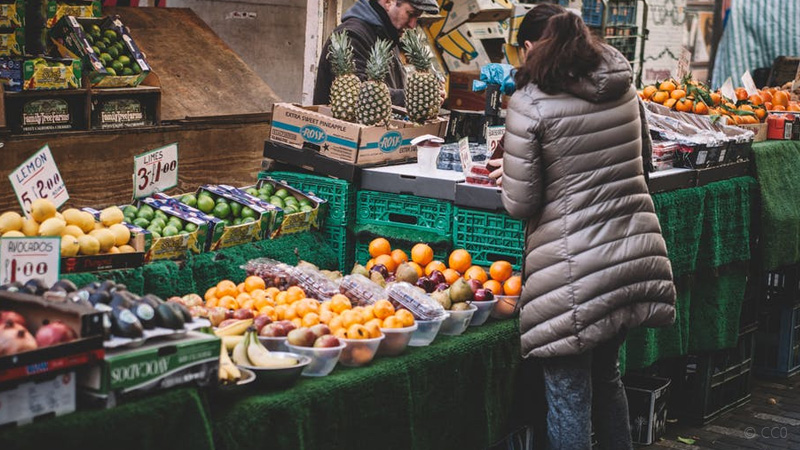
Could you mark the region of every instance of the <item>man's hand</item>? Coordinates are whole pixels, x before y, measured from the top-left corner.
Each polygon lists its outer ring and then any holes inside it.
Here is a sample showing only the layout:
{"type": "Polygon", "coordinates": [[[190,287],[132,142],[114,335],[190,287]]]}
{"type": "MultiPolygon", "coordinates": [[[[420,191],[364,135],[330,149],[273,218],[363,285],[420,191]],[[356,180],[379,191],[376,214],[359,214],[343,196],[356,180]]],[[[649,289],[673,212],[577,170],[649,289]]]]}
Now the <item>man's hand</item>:
{"type": "Polygon", "coordinates": [[[497,158],[499,159],[489,160],[487,165],[493,166],[498,168],[489,174],[489,178],[495,179],[497,186],[502,186],[503,166],[503,158],[497,158]]]}
{"type": "Polygon", "coordinates": [[[447,97],[447,91],[446,86],[444,82],[438,84],[440,84],[440,92],[441,98],[440,105],[442,105],[446,99],[447,97]]]}

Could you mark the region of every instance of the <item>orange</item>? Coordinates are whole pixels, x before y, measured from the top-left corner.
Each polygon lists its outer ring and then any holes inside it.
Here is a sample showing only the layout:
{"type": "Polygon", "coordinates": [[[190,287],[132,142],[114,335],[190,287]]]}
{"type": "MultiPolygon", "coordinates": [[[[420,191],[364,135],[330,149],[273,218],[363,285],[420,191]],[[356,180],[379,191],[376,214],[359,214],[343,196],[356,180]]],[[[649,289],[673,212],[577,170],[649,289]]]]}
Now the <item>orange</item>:
{"type": "Polygon", "coordinates": [[[393,315],[392,315],[383,320],[382,327],[383,328],[403,328],[404,326],[402,320],[397,317],[393,315]]]}
{"type": "Polygon", "coordinates": [[[342,318],[342,324],[344,327],[349,329],[352,325],[361,324],[361,320],[362,318],[360,314],[352,310],[348,310],[343,312],[340,317],[342,318]]]}
{"type": "Polygon", "coordinates": [[[238,309],[239,305],[234,297],[226,295],[219,299],[218,305],[226,309],[233,310],[238,309]]]}
{"type": "Polygon", "coordinates": [[[742,87],[740,87],[735,89],[736,100],[738,101],[742,101],[747,99],[748,97],[747,90],[742,87]]]}
{"type": "Polygon", "coordinates": [[[413,314],[409,311],[405,309],[397,310],[394,316],[398,318],[402,323],[404,328],[405,327],[413,326],[415,321],[413,314]]]}
{"type": "Polygon", "coordinates": [[[470,266],[464,274],[464,277],[466,280],[475,279],[481,282],[482,284],[488,281],[488,276],[486,272],[482,267],[476,266],[470,266]]]}
{"type": "Polygon", "coordinates": [[[443,271],[443,274],[445,278],[447,283],[451,285],[457,281],[461,276],[456,270],[449,268],[448,268],[443,271]]]}
{"type": "Polygon", "coordinates": [[[661,104],[665,103],[670,97],[669,96],[669,92],[661,90],[659,90],[652,96],[651,100],[654,102],[661,104]]]}
{"type": "Polygon", "coordinates": [[[333,334],[338,338],[341,339],[346,339],[347,337],[347,331],[344,327],[340,327],[335,330],[333,334]]]}
{"type": "Polygon", "coordinates": [[[521,276],[513,276],[507,280],[503,285],[503,290],[506,295],[515,296],[520,295],[521,289],[521,276]]]}
{"type": "Polygon", "coordinates": [[[284,319],[287,320],[291,320],[299,317],[297,313],[296,307],[293,305],[289,305],[286,309],[284,313],[284,319]]]}
{"type": "Polygon", "coordinates": [[[319,310],[319,306],[311,304],[311,299],[303,299],[293,304],[295,308],[299,317],[303,317],[307,314],[312,312],[317,313],[319,310]]]}
{"type": "Polygon", "coordinates": [[[693,107],[693,102],[687,98],[683,98],[676,103],[675,108],[677,111],[686,112],[691,112],[693,107]]]}
{"type": "Polygon", "coordinates": [[[373,304],[363,308],[362,312],[363,322],[365,323],[375,318],[374,312],[374,308],[373,304]]]}
{"type": "Polygon", "coordinates": [[[260,277],[256,276],[249,276],[245,279],[244,284],[245,289],[247,292],[251,292],[257,289],[261,289],[262,290],[266,288],[266,284],[264,280],[260,277]]]}
{"type": "Polygon", "coordinates": [[[722,100],[722,96],[718,93],[714,92],[716,93],[711,93],[710,96],[713,104],[716,105],[720,105],[720,104],[722,100]]]}
{"type": "Polygon", "coordinates": [[[664,104],[664,106],[669,108],[673,108],[677,102],[677,100],[673,98],[669,98],[664,104]]]}
{"type": "Polygon", "coordinates": [[[502,285],[499,281],[495,280],[489,280],[483,283],[483,288],[491,291],[495,295],[503,295],[503,290],[502,285]]]}
{"type": "Polygon", "coordinates": [[[382,299],[375,302],[373,306],[373,313],[376,318],[383,320],[391,316],[395,313],[395,309],[391,302],[385,299],[382,299]]]}
{"type": "Polygon", "coordinates": [[[707,106],[702,102],[697,101],[694,105],[693,107],[693,111],[695,114],[702,115],[707,115],[709,114],[709,110],[707,106]]]}
{"type": "Polygon", "coordinates": [[[408,261],[408,257],[404,251],[399,249],[396,249],[391,252],[391,256],[397,266],[398,266],[403,263],[408,261]]]}
{"type": "Polygon", "coordinates": [[[232,281],[228,280],[222,280],[217,284],[215,293],[216,297],[221,298],[225,296],[230,296],[235,297],[239,293],[235,285],[232,281]]]}
{"type": "Polygon", "coordinates": [[[317,313],[311,312],[302,317],[302,325],[306,327],[310,327],[319,324],[321,320],[320,321],[320,317],[317,313]]]}
{"type": "Polygon", "coordinates": [[[760,120],[762,120],[766,117],[767,113],[765,109],[763,108],[759,108],[755,110],[756,117],[760,120]]]}
{"type": "Polygon", "coordinates": [[[210,308],[218,306],[219,301],[220,300],[215,297],[214,297],[207,299],[205,305],[208,308],[210,308]]]}
{"type": "Polygon", "coordinates": [[[277,320],[284,320],[285,318],[285,314],[286,310],[289,306],[284,304],[280,304],[275,307],[276,317],[277,315],[277,320]]]}
{"type": "Polygon", "coordinates": [[[345,296],[341,294],[336,294],[331,298],[330,302],[330,307],[331,311],[337,314],[341,314],[343,312],[352,308],[350,300],[345,296]]]}
{"type": "Polygon", "coordinates": [[[505,281],[511,277],[513,268],[511,264],[507,261],[496,261],[490,266],[490,270],[489,272],[492,279],[501,282],[505,281]]]}
{"type": "Polygon", "coordinates": [[[364,325],[360,324],[353,324],[347,328],[347,339],[370,339],[370,332],[364,325]]]}
{"type": "Polygon", "coordinates": [[[302,299],[306,297],[306,295],[302,288],[296,286],[292,286],[287,289],[287,303],[293,303],[302,299]]]}
{"type": "Polygon", "coordinates": [[[369,338],[376,338],[380,337],[382,333],[381,334],[380,328],[383,322],[379,319],[373,319],[363,325],[369,332],[369,338]]]}
{"type": "Polygon", "coordinates": [[[642,92],[642,97],[645,99],[650,99],[657,90],[656,86],[650,85],[644,88],[642,92]]]}
{"type": "Polygon", "coordinates": [[[381,255],[390,255],[391,251],[391,245],[387,239],[383,238],[376,238],[369,243],[369,252],[370,256],[374,258],[381,255]]]}
{"type": "Polygon", "coordinates": [[[239,293],[241,293],[245,292],[245,286],[244,282],[240,283],[239,283],[236,287],[239,293]]]}
{"type": "Polygon", "coordinates": [[[319,313],[319,317],[320,323],[327,324],[329,324],[331,320],[335,317],[335,314],[333,313],[329,310],[323,310],[319,313]]]}
{"type": "Polygon", "coordinates": [[[772,93],[768,91],[760,91],[760,93],[759,93],[761,97],[764,102],[772,102],[773,98],[772,93]]]}
{"type": "Polygon", "coordinates": [[[383,254],[385,255],[380,255],[375,258],[375,265],[384,265],[391,274],[397,269],[397,265],[392,257],[387,254],[383,254]]]}
{"type": "Polygon", "coordinates": [[[212,298],[217,298],[216,292],[217,290],[216,286],[213,286],[206,291],[204,295],[204,299],[207,301],[212,298]]]}
{"type": "Polygon", "coordinates": [[[466,250],[462,249],[457,249],[452,252],[449,257],[448,264],[450,268],[455,270],[462,274],[466,272],[470,267],[472,263],[471,255],[466,250]]]}
{"type": "Polygon", "coordinates": [[[424,275],[424,271],[422,267],[418,264],[416,262],[410,261],[412,262],[407,263],[416,270],[418,277],[422,277],[424,275]]]}
{"type": "Polygon", "coordinates": [[[367,262],[367,263],[365,267],[368,271],[374,266],[375,262],[374,257],[367,262]]]}
{"type": "Polygon", "coordinates": [[[426,265],[425,270],[425,274],[426,276],[430,276],[433,271],[435,270],[443,273],[447,268],[445,264],[443,262],[439,261],[431,261],[430,263],[426,265]]]}
{"type": "Polygon", "coordinates": [[[686,95],[686,91],[681,89],[674,89],[670,94],[670,98],[673,99],[678,100],[684,98],[686,95]]]}
{"type": "Polygon", "coordinates": [[[267,315],[272,321],[276,321],[278,320],[276,311],[274,307],[270,306],[266,306],[260,309],[259,310],[259,314],[267,315]]]}
{"type": "Polygon", "coordinates": [[[766,110],[770,111],[773,110],[774,105],[773,104],[771,101],[765,101],[763,105],[764,106],[766,110]]]}
{"type": "Polygon", "coordinates": [[[333,316],[328,323],[329,328],[334,332],[338,330],[339,329],[343,329],[343,321],[342,316],[333,316]]]}
{"type": "Polygon", "coordinates": [[[414,246],[411,251],[411,260],[421,266],[425,266],[432,261],[434,256],[431,247],[425,244],[419,243],[414,246]]]}
{"type": "Polygon", "coordinates": [[[800,104],[797,103],[799,102],[790,102],[787,108],[787,111],[791,111],[796,112],[800,111],[800,104]]]}
{"type": "Polygon", "coordinates": [[[662,82],[661,82],[658,88],[661,91],[665,91],[670,92],[674,91],[677,87],[676,83],[675,83],[671,80],[666,80],[662,82]]]}
{"type": "Polygon", "coordinates": [[[786,106],[782,105],[774,105],[773,108],[774,111],[786,111],[786,106]]]}
{"type": "Polygon", "coordinates": [[[255,309],[260,310],[266,306],[274,306],[272,300],[267,297],[262,297],[258,298],[254,298],[254,305],[255,309]]]}
{"type": "Polygon", "coordinates": [[[789,97],[785,91],[776,91],[773,95],[773,99],[772,103],[776,106],[780,105],[781,106],[788,107],[789,97]]]}
{"type": "Polygon", "coordinates": [[[320,304],[320,313],[327,311],[332,312],[331,307],[331,302],[329,301],[325,301],[320,304]]]}
{"type": "Polygon", "coordinates": [[[288,293],[285,291],[281,291],[283,292],[279,292],[275,298],[275,301],[277,305],[286,305],[289,303],[288,298],[288,293]]]}
{"type": "Polygon", "coordinates": [[[255,299],[266,298],[268,297],[266,291],[262,289],[255,289],[252,291],[248,293],[255,299]]]}
{"type": "Polygon", "coordinates": [[[763,100],[761,96],[762,95],[756,94],[749,97],[749,101],[754,105],[757,106],[763,104],[763,100]]]}
{"type": "Polygon", "coordinates": [[[281,292],[280,289],[279,289],[275,287],[270,287],[268,288],[267,288],[265,292],[266,292],[267,296],[271,297],[274,299],[275,299],[277,295],[281,292]]]}
{"type": "Polygon", "coordinates": [[[245,301],[250,300],[253,298],[247,293],[240,293],[235,297],[240,306],[245,301]]]}
{"type": "Polygon", "coordinates": [[[255,304],[255,300],[251,298],[248,297],[247,299],[241,302],[240,303],[240,309],[245,309],[256,310],[255,304]]]}
{"type": "Polygon", "coordinates": [[[302,321],[300,318],[296,317],[296,318],[290,320],[295,327],[296,328],[301,328],[302,326],[302,321]]]}

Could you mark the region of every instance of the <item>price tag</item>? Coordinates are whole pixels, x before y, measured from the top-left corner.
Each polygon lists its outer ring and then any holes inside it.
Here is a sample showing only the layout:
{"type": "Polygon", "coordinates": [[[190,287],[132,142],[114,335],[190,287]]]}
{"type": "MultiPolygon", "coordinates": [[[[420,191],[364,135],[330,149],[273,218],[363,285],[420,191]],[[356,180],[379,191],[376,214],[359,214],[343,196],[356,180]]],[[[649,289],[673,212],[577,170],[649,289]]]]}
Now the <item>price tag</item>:
{"type": "Polygon", "coordinates": [[[741,80],[746,91],[747,91],[748,97],[757,94],[758,90],[753,79],[751,74],[748,69],[741,78],[741,80]]]}
{"type": "Polygon", "coordinates": [[[157,149],[135,156],[134,160],[133,189],[134,199],[146,197],[157,192],[162,192],[176,186],[178,181],[178,147],[176,142],[167,146],[157,149]]]}
{"type": "Polygon", "coordinates": [[[734,88],[733,89],[732,79],[729,77],[723,84],[720,90],[722,96],[735,103],[736,101],[736,96],[734,88]]]}
{"type": "Polygon", "coordinates": [[[46,198],[52,201],[57,208],[61,206],[69,199],[69,195],[54,160],[48,145],[45,145],[9,175],[9,179],[20,204],[26,216],[30,217],[30,208],[33,201],[40,198],[46,198]]]}
{"type": "Polygon", "coordinates": [[[689,72],[690,68],[691,52],[686,46],[682,46],[681,54],[678,60],[676,72],[676,78],[681,81],[689,72]]]}
{"type": "Polygon", "coordinates": [[[473,163],[472,158],[469,147],[469,140],[467,136],[458,141],[459,147],[459,152],[460,160],[463,172],[465,174],[469,173],[469,169],[471,168],[473,163]]]}
{"type": "Polygon", "coordinates": [[[798,68],[792,85],[792,92],[796,91],[800,86],[800,64],[798,64],[798,68]]]}
{"type": "Polygon", "coordinates": [[[505,126],[487,126],[486,136],[488,151],[488,155],[494,155],[499,143],[502,139],[505,133],[505,126]]]}
{"type": "Polygon", "coordinates": [[[46,284],[51,285],[58,281],[60,270],[60,247],[61,241],[60,237],[16,237],[0,239],[0,284],[6,284],[14,281],[24,283],[29,280],[37,278],[43,279],[46,284]]]}

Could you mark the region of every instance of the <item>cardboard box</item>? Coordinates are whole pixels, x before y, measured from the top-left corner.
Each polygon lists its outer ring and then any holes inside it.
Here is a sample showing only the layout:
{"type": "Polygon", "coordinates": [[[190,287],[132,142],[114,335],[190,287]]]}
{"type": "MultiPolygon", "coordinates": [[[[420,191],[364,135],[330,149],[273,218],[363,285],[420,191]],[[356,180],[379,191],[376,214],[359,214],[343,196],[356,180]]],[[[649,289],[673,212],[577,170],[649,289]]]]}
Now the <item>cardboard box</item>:
{"type": "Polygon", "coordinates": [[[765,123],[753,124],[745,124],[735,125],[738,127],[746,129],[754,132],[755,134],[753,142],[755,143],[760,142],[766,141],[767,139],[768,126],[766,122],[765,123]]]}
{"type": "MultiPolygon", "coordinates": [[[[481,80],[479,71],[450,71],[449,82],[448,97],[446,101],[446,107],[452,110],[485,112],[486,108],[486,91],[476,92],[472,90],[473,81],[481,80]]],[[[503,95],[501,98],[501,107],[506,109],[510,98],[509,96],[503,95]]],[[[453,134],[448,127],[448,135],[453,134]]],[[[453,120],[451,113],[451,121],[453,120]]]]}
{"type": "Polygon", "coordinates": [[[157,339],[148,341],[139,348],[120,348],[108,350],[100,363],[83,369],[78,372],[78,385],[82,395],[86,394],[98,403],[111,407],[121,398],[139,394],[150,393],[186,384],[194,383],[205,385],[214,382],[218,375],[220,348],[220,339],[211,334],[189,331],[183,339],[157,339]]]}
{"type": "Polygon", "coordinates": [[[21,28],[25,28],[25,19],[26,15],[25,10],[25,0],[2,0],[0,3],[0,28],[8,29],[21,28]]]}
{"type": "Polygon", "coordinates": [[[631,431],[633,443],[641,445],[650,445],[664,435],[666,428],[668,390],[671,383],[671,379],[653,377],[637,376],[626,376],[624,381],[626,394],[628,398],[631,431]]]}
{"type": "Polygon", "coordinates": [[[22,68],[23,84],[23,90],[49,90],[80,89],[82,86],[82,64],[80,60],[67,58],[36,57],[38,58],[25,58],[22,68]]]}
{"type": "Polygon", "coordinates": [[[442,56],[447,67],[451,73],[456,71],[465,72],[470,71],[479,72],[481,67],[490,63],[510,63],[504,52],[507,34],[502,22],[469,22],[462,25],[437,39],[437,44],[442,50],[442,56]]]}
{"type": "Polygon", "coordinates": [[[270,133],[270,141],[298,148],[318,148],[321,155],[359,166],[373,166],[391,163],[408,162],[416,158],[416,149],[410,143],[413,138],[427,134],[444,136],[446,121],[439,117],[423,125],[416,125],[405,121],[391,120],[390,126],[367,126],[335,119],[331,116],[328,108],[324,106],[311,106],[305,107],[288,103],[276,103],[273,108],[272,125],[270,133]]]}
{"type": "Polygon", "coordinates": [[[155,194],[154,196],[145,198],[135,206],[148,205],[155,210],[160,210],[168,216],[174,216],[186,222],[196,225],[197,229],[190,233],[173,236],[164,236],[153,239],[151,244],[146,248],[145,261],[149,262],[159,260],[177,260],[185,258],[189,253],[199,254],[208,250],[211,245],[210,241],[219,237],[223,228],[219,220],[213,221],[208,220],[202,212],[196,211],[205,217],[199,217],[183,210],[177,200],[173,200],[162,194],[155,194]]]}
{"type": "Polygon", "coordinates": [[[68,57],[82,60],[92,87],[134,87],[140,84],[150,72],[151,68],[146,61],[142,52],[132,38],[118,16],[112,16],[100,19],[96,18],[77,18],[73,16],[63,16],[51,31],[51,41],[62,57],[68,57]],[[98,53],[99,48],[93,46],[88,37],[86,29],[97,25],[102,31],[111,30],[115,31],[124,44],[121,53],[129,57],[134,72],[129,75],[114,75],[109,72],[101,58],[103,52],[98,53]]]}
{"type": "MultiPolygon", "coordinates": [[[[131,231],[131,238],[128,244],[133,247],[136,251],[131,253],[109,253],[94,255],[81,255],[73,257],[62,257],[61,262],[61,272],[66,273],[97,272],[97,271],[127,269],[140,267],[144,265],[146,253],[152,241],[152,236],[148,231],[134,225],[122,222],[131,231]]],[[[100,212],[89,207],[81,209],[90,213],[99,221],[100,212]]]]}
{"type": "Polygon", "coordinates": [[[231,186],[221,185],[203,185],[197,191],[198,195],[204,191],[219,197],[224,197],[230,202],[237,202],[255,211],[259,215],[255,221],[238,225],[226,224],[218,238],[211,243],[210,251],[215,251],[224,248],[269,238],[283,219],[283,211],[275,206],[263,201],[240,190],[231,186]]]}
{"type": "Polygon", "coordinates": [[[508,36],[507,40],[510,45],[517,46],[517,38],[520,25],[526,14],[536,6],[535,4],[515,4],[511,13],[509,21],[508,36]]]}
{"type": "Polygon", "coordinates": [[[100,0],[43,0],[41,5],[45,8],[44,15],[46,19],[46,28],[52,28],[65,16],[71,16],[79,18],[98,18],[102,16],[102,5],[100,0]]]}
{"type": "Polygon", "coordinates": [[[445,14],[445,22],[442,29],[442,33],[448,33],[466,22],[480,22],[501,21],[507,19],[512,13],[512,3],[508,0],[454,0],[443,3],[451,3],[453,6],[442,5],[442,10],[445,14]]]}
{"type": "Polygon", "coordinates": [[[448,170],[435,170],[431,173],[422,173],[416,163],[404,165],[364,169],[359,189],[401,194],[405,194],[451,201],[455,200],[457,183],[462,182],[465,178],[462,173],[448,170]]]}
{"type": "Polygon", "coordinates": [[[59,416],[74,412],[76,408],[76,378],[74,370],[47,377],[43,379],[25,382],[7,390],[0,391],[0,425],[15,423],[19,425],[29,424],[39,417],[52,415],[59,416]]]}
{"type": "Polygon", "coordinates": [[[18,28],[16,29],[10,29],[0,30],[0,56],[23,56],[25,53],[25,28],[18,28]]]}
{"type": "Polygon", "coordinates": [[[0,84],[2,84],[5,92],[17,92],[22,90],[23,81],[22,70],[23,59],[19,58],[2,57],[0,60],[0,84]]]}
{"type": "Polygon", "coordinates": [[[160,115],[161,93],[160,88],[141,85],[135,88],[114,88],[93,90],[91,100],[91,114],[90,129],[116,129],[155,126],[160,125],[160,115]]]}
{"type": "Polygon", "coordinates": [[[307,148],[296,148],[266,140],[264,144],[263,156],[270,166],[264,168],[270,170],[280,170],[293,171],[301,168],[314,174],[344,180],[355,184],[359,182],[362,169],[357,166],[338,160],[322,156],[318,151],[307,148]]]}
{"type": "Polygon", "coordinates": [[[50,133],[68,131],[84,130],[88,128],[88,117],[87,110],[88,96],[86,90],[63,90],[61,91],[34,91],[12,92],[6,93],[4,105],[7,126],[15,133],[50,133]]]}
{"type": "Polygon", "coordinates": [[[284,213],[281,220],[272,226],[268,238],[272,239],[280,236],[308,231],[312,229],[319,230],[324,222],[327,201],[313,195],[309,193],[305,193],[286,184],[273,179],[270,177],[260,178],[256,185],[239,188],[243,191],[252,188],[258,189],[267,184],[273,185],[276,191],[280,189],[285,189],[294,197],[298,199],[305,198],[311,201],[313,205],[313,210],[309,211],[302,211],[288,214],[284,213]]]}

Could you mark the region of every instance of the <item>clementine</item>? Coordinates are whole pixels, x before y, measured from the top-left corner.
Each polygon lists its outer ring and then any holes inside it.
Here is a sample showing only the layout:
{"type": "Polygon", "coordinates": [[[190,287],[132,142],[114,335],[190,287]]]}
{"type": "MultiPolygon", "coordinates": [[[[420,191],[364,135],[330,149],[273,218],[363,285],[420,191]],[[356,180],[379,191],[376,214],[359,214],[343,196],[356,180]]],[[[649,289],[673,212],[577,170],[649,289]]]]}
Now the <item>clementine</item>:
{"type": "Polygon", "coordinates": [[[385,255],[380,255],[375,258],[375,265],[384,265],[390,273],[395,272],[397,265],[393,258],[387,254],[383,254],[385,255]]]}
{"type": "Polygon", "coordinates": [[[738,101],[742,101],[747,99],[748,97],[747,90],[742,87],[740,87],[735,89],[736,100],[738,101]]]}
{"type": "Polygon", "coordinates": [[[212,298],[207,299],[205,303],[206,308],[210,308],[217,307],[220,300],[215,297],[210,297],[212,298]]]}
{"type": "Polygon", "coordinates": [[[393,315],[384,319],[382,324],[382,328],[403,328],[404,326],[402,320],[397,317],[393,315]]]}
{"type": "Polygon", "coordinates": [[[382,299],[375,302],[373,306],[373,313],[376,318],[383,320],[395,313],[395,309],[391,302],[385,299],[382,299]]]}
{"type": "Polygon", "coordinates": [[[306,295],[303,289],[297,286],[292,286],[287,289],[287,299],[288,303],[293,303],[302,299],[306,297],[306,295]]]}
{"type": "Polygon", "coordinates": [[[670,92],[660,90],[655,93],[654,93],[652,97],[652,101],[660,104],[664,104],[670,97],[670,92]]]}
{"type": "Polygon", "coordinates": [[[281,292],[280,289],[279,289],[275,287],[270,287],[268,288],[267,288],[265,292],[266,292],[267,296],[272,297],[274,300],[276,296],[276,295],[281,292]]]}
{"type": "Polygon", "coordinates": [[[341,314],[343,327],[349,328],[353,325],[357,324],[361,324],[361,320],[362,318],[360,314],[351,310],[347,310],[341,314]]]}
{"type": "Polygon", "coordinates": [[[489,280],[483,283],[483,288],[489,290],[495,295],[503,295],[503,290],[502,285],[499,281],[495,280],[489,280]]]}
{"type": "Polygon", "coordinates": [[[506,295],[515,296],[520,295],[522,286],[521,285],[521,276],[511,276],[503,285],[503,290],[506,295]]]}
{"type": "Polygon", "coordinates": [[[404,251],[400,249],[396,249],[391,252],[391,257],[394,261],[396,266],[398,266],[403,263],[408,261],[408,257],[404,251]]]}
{"type": "Polygon", "coordinates": [[[338,316],[333,316],[328,323],[328,325],[332,332],[335,332],[340,329],[344,329],[343,325],[343,321],[342,317],[337,315],[338,316]]]}
{"type": "Polygon", "coordinates": [[[709,111],[708,106],[704,103],[699,101],[694,104],[693,108],[693,112],[696,114],[701,115],[708,115],[709,111]]]}
{"type": "Polygon", "coordinates": [[[226,295],[219,299],[218,307],[219,306],[229,310],[235,310],[239,308],[239,304],[233,296],[226,295]]]}
{"type": "Polygon", "coordinates": [[[398,318],[402,323],[404,327],[409,327],[414,325],[415,321],[413,314],[409,311],[405,309],[400,309],[396,311],[394,316],[398,318]]]}
{"type": "Polygon", "coordinates": [[[677,87],[676,83],[671,80],[666,80],[662,82],[661,82],[658,88],[661,91],[665,91],[670,92],[674,91],[677,87]]]}
{"type": "Polygon", "coordinates": [[[376,338],[380,337],[382,333],[381,333],[380,329],[381,321],[378,319],[374,319],[364,324],[364,326],[369,332],[369,338],[376,338]]]}
{"type": "Polygon", "coordinates": [[[368,272],[372,267],[373,267],[375,263],[375,259],[373,258],[371,258],[367,263],[365,267],[368,272]]]}
{"type": "Polygon", "coordinates": [[[784,91],[776,91],[773,96],[773,100],[772,103],[776,106],[780,105],[781,106],[786,107],[788,106],[789,98],[788,94],[784,91]]]}
{"type": "Polygon", "coordinates": [[[425,270],[425,274],[426,276],[430,276],[433,271],[435,270],[443,273],[447,268],[445,264],[443,262],[439,261],[431,261],[430,263],[426,265],[425,270]]]}
{"type": "Polygon", "coordinates": [[[216,299],[217,298],[216,293],[217,289],[216,286],[213,286],[207,290],[204,295],[204,300],[208,301],[212,298],[216,299]]]}
{"type": "Polygon", "coordinates": [[[320,317],[317,313],[311,312],[308,313],[302,317],[302,325],[306,327],[310,327],[319,324],[321,321],[320,317]]]}
{"type": "Polygon", "coordinates": [[[319,315],[320,321],[320,323],[327,324],[329,324],[331,321],[335,316],[330,310],[322,310],[319,315]]]}
{"type": "Polygon", "coordinates": [[[266,284],[262,277],[255,276],[249,276],[245,279],[244,284],[245,289],[247,292],[251,292],[257,289],[261,289],[262,290],[266,288],[266,284]]]}
{"type": "Polygon", "coordinates": [[[370,256],[374,258],[381,255],[389,255],[391,252],[391,245],[387,239],[383,238],[376,238],[369,243],[369,252],[370,256]]]}
{"type": "Polygon", "coordinates": [[[215,294],[216,298],[221,298],[225,296],[231,296],[233,297],[239,294],[235,284],[229,280],[222,280],[217,284],[215,294]]]}
{"type": "Polygon", "coordinates": [[[657,90],[656,86],[650,85],[644,88],[642,92],[642,98],[645,99],[650,99],[657,90]]]}
{"type": "Polygon", "coordinates": [[[664,104],[665,107],[672,108],[674,107],[678,100],[677,100],[673,98],[669,98],[664,104]]]}
{"type": "Polygon", "coordinates": [[[448,262],[449,268],[453,269],[463,274],[469,269],[472,264],[472,259],[470,253],[463,249],[457,249],[450,254],[448,262]]]}
{"type": "Polygon", "coordinates": [[[473,266],[469,267],[465,273],[464,272],[464,277],[466,280],[475,279],[483,283],[484,283],[488,280],[488,276],[485,270],[481,267],[473,265],[473,266]]]}
{"type": "Polygon", "coordinates": [[[670,98],[672,99],[679,100],[685,97],[686,95],[686,91],[682,89],[674,89],[670,94],[670,98]]]}
{"type": "Polygon", "coordinates": [[[245,291],[245,285],[243,281],[236,286],[237,291],[240,293],[246,292],[245,291]]]}
{"type": "Polygon", "coordinates": [[[501,261],[495,261],[490,267],[490,275],[492,279],[500,282],[504,282],[506,280],[511,277],[513,268],[511,264],[507,261],[499,260],[501,261]]]}
{"type": "Polygon", "coordinates": [[[457,281],[461,276],[456,270],[449,268],[448,268],[443,271],[443,275],[444,275],[447,283],[451,285],[457,281]]]}
{"type": "Polygon", "coordinates": [[[411,251],[411,260],[421,266],[425,266],[432,261],[434,256],[431,247],[425,244],[419,243],[414,246],[411,251]]]}
{"type": "Polygon", "coordinates": [[[364,325],[360,324],[353,324],[347,328],[347,339],[370,339],[370,332],[364,325]]]}
{"type": "Polygon", "coordinates": [[[337,314],[341,314],[343,312],[352,308],[350,300],[345,296],[341,294],[336,294],[331,298],[330,303],[330,307],[331,311],[337,314]]]}
{"type": "Polygon", "coordinates": [[[339,327],[333,332],[334,336],[335,336],[340,339],[347,339],[347,331],[344,327],[339,327]]]}

